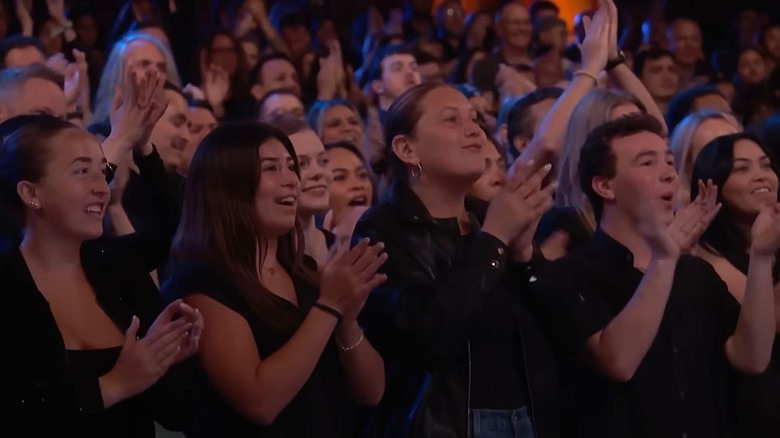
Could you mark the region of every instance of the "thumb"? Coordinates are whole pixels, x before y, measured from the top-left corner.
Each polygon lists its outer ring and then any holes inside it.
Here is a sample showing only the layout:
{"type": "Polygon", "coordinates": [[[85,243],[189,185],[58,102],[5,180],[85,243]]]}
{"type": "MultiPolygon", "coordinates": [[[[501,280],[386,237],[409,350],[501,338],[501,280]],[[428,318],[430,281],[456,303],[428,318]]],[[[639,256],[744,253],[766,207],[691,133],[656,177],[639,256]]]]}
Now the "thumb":
{"type": "Polygon", "coordinates": [[[134,315],[131,320],[130,326],[128,328],[125,333],[125,337],[124,344],[127,345],[134,343],[137,339],[137,335],[140,325],[140,321],[138,317],[134,315]]]}

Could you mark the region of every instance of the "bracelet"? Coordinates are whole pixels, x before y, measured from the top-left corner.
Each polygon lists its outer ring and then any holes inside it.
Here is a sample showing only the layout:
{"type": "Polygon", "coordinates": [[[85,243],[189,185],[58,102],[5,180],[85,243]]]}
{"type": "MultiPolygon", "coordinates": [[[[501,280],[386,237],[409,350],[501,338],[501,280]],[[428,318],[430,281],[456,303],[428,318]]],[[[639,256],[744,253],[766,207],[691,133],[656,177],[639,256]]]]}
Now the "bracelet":
{"type": "Polygon", "coordinates": [[[312,307],[319,309],[335,317],[339,322],[341,321],[343,317],[342,313],[335,309],[329,306],[323,304],[319,302],[314,302],[316,303],[313,303],[312,307]]]}
{"type": "Polygon", "coordinates": [[[356,342],[356,343],[350,346],[343,346],[338,343],[338,341],[336,341],[336,345],[344,352],[348,352],[356,348],[361,345],[364,339],[364,334],[361,330],[361,334],[359,338],[356,342]]]}
{"type": "Polygon", "coordinates": [[[598,85],[599,80],[597,76],[585,70],[577,70],[572,74],[574,77],[579,76],[585,76],[591,78],[596,86],[598,85]]]}

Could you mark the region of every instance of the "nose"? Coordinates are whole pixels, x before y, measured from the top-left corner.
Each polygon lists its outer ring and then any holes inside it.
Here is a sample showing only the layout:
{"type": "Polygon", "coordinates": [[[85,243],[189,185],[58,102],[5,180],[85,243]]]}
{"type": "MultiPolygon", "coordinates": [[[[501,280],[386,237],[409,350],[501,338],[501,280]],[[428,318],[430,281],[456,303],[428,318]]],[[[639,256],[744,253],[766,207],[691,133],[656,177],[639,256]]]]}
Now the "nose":
{"type": "Polygon", "coordinates": [[[484,135],[484,133],[482,129],[477,122],[476,122],[469,117],[468,121],[464,125],[465,133],[468,138],[471,139],[480,137],[484,135]]]}
{"type": "Polygon", "coordinates": [[[300,181],[298,176],[293,170],[285,169],[282,179],[281,184],[284,187],[289,188],[293,188],[299,185],[300,181]]]}
{"type": "Polygon", "coordinates": [[[661,177],[661,181],[665,183],[670,183],[676,181],[678,178],[677,172],[675,170],[673,166],[669,165],[668,164],[665,170],[662,174],[661,177]]]}
{"type": "Polygon", "coordinates": [[[93,183],[91,189],[93,194],[102,197],[107,196],[110,192],[109,185],[104,174],[100,173],[93,178],[93,183]]]}

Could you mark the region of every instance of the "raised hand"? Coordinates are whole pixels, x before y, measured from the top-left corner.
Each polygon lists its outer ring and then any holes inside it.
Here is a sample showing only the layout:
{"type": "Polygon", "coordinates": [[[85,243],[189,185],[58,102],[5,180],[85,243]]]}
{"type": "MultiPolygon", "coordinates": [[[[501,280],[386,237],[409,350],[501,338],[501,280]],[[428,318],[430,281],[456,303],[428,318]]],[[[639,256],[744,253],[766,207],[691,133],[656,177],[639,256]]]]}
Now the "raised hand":
{"type": "Polygon", "coordinates": [[[65,79],[64,88],[67,105],[70,107],[77,104],[81,96],[82,87],[81,74],[78,67],[75,63],[72,63],[67,66],[65,70],[65,79]]]}
{"type": "Polygon", "coordinates": [[[205,71],[203,85],[203,90],[206,100],[214,107],[221,107],[226,99],[230,89],[230,79],[228,73],[216,65],[212,65],[205,71]]]}
{"type": "Polygon", "coordinates": [[[773,256],[780,248],[780,203],[772,203],[764,206],[755,220],[751,230],[751,253],[758,256],[773,256]]]}
{"type": "Polygon", "coordinates": [[[32,36],[34,23],[31,15],[30,10],[32,6],[32,2],[23,0],[15,0],[15,4],[16,16],[21,26],[22,34],[26,36],[32,36]]]}
{"type": "Polygon", "coordinates": [[[201,89],[194,85],[189,83],[183,87],[182,92],[185,96],[187,96],[192,99],[197,100],[206,100],[205,93],[201,89]]]}
{"type": "Polygon", "coordinates": [[[661,199],[657,197],[651,197],[641,204],[642,206],[638,214],[640,221],[637,227],[638,233],[645,239],[651,250],[654,258],[659,259],[677,259],[682,251],[679,242],[673,237],[671,230],[671,224],[664,219],[662,212],[664,208],[660,205],[661,199]]]}
{"type": "Polygon", "coordinates": [[[343,246],[337,249],[322,269],[320,283],[320,296],[319,300],[343,314],[342,324],[348,324],[356,319],[370,292],[387,280],[386,275],[377,273],[379,268],[387,261],[388,255],[383,252],[384,244],[380,242],[371,246],[369,239],[364,239],[348,252],[343,246]]]}
{"type": "Polygon", "coordinates": [[[717,188],[710,179],[706,185],[701,181],[698,182],[699,188],[699,192],[695,200],[677,212],[673,221],[669,226],[669,231],[671,236],[677,243],[682,253],[690,253],[708,227],[717,215],[720,210],[722,205],[717,202],[717,188]]]}
{"type": "Polygon", "coordinates": [[[592,19],[588,16],[583,17],[583,25],[585,32],[585,37],[583,41],[579,46],[582,57],[582,69],[593,74],[597,74],[606,67],[607,62],[609,58],[610,18],[607,4],[607,0],[599,0],[599,6],[592,19]]]}
{"type": "Polygon", "coordinates": [[[162,91],[165,80],[155,71],[149,71],[140,77],[133,68],[128,68],[125,73],[120,88],[116,90],[110,113],[111,134],[109,138],[120,138],[124,144],[137,149],[145,147],[148,142],[155,125],[167,108],[167,102],[162,91]]]}
{"type": "MultiPolygon", "coordinates": [[[[531,245],[526,235],[533,232],[529,228],[535,229],[540,217],[552,206],[552,195],[556,187],[554,183],[543,187],[542,182],[551,170],[551,165],[547,164],[534,172],[533,162],[524,163],[517,159],[510,169],[510,176],[506,184],[490,203],[482,229],[507,244],[514,241],[516,237],[525,234],[525,245],[531,245]]],[[[521,243],[515,243],[514,248],[521,243]]]]}
{"type": "Polygon", "coordinates": [[[46,0],[47,9],[49,16],[59,23],[64,23],[68,20],[65,15],[65,7],[64,0],[46,0]]]}
{"type": "Polygon", "coordinates": [[[604,6],[606,7],[609,24],[608,45],[608,60],[618,56],[618,39],[619,17],[617,6],[615,5],[614,0],[604,0],[604,6]]]}

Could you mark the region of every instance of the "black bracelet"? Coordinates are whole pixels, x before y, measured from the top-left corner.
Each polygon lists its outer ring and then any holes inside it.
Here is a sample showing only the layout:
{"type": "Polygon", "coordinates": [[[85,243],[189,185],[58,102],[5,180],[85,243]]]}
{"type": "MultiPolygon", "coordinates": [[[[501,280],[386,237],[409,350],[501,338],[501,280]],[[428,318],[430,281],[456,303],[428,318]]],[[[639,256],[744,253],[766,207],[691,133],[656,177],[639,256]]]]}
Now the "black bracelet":
{"type": "Polygon", "coordinates": [[[312,306],[334,316],[340,323],[343,317],[342,313],[335,309],[329,306],[323,304],[319,302],[315,302],[312,306]]]}

